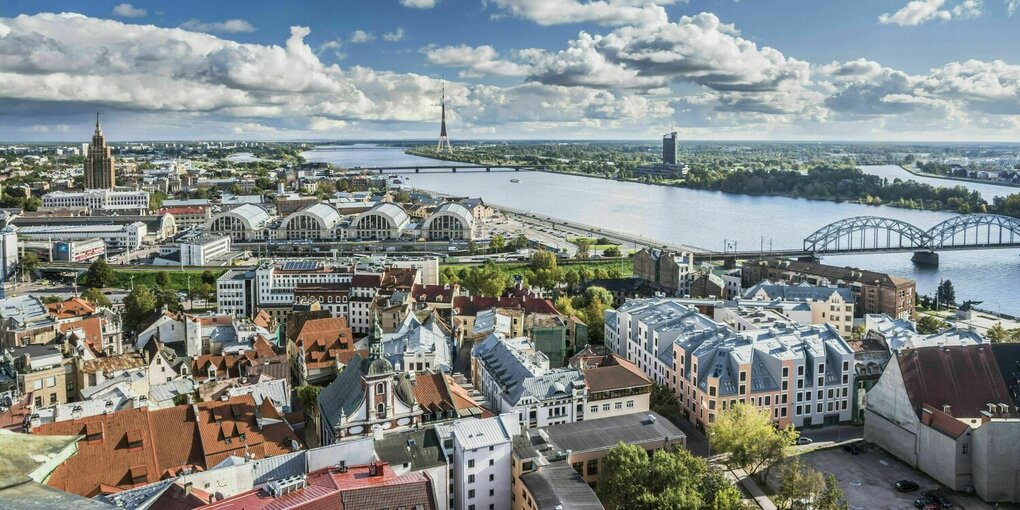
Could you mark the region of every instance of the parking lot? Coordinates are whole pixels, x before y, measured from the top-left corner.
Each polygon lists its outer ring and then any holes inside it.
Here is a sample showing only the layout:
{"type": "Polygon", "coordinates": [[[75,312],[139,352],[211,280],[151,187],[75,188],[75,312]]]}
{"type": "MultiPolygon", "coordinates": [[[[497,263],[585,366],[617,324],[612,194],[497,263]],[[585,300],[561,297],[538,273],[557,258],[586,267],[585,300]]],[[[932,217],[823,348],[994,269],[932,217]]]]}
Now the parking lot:
{"type": "MultiPolygon", "coordinates": [[[[859,455],[853,455],[838,447],[814,450],[801,455],[801,459],[818,471],[834,474],[844,490],[851,510],[874,509],[914,509],[913,500],[926,490],[936,488],[958,508],[980,510],[996,508],[973,496],[944,489],[931,478],[905,464],[876,446],[859,443],[863,450],[859,455]],[[905,479],[915,481],[921,487],[918,491],[903,493],[897,492],[892,485],[897,481],[905,479]]],[[[999,505],[1000,509],[1020,507],[1009,505],[999,505]]]]}

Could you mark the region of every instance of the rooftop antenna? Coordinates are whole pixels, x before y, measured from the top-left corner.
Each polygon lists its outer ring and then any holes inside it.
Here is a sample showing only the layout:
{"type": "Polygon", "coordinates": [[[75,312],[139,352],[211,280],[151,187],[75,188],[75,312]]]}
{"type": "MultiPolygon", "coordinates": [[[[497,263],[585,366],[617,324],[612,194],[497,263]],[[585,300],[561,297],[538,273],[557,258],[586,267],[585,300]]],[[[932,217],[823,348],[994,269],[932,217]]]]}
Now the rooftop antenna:
{"type": "Polygon", "coordinates": [[[437,150],[442,150],[445,141],[446,149],[452,152],[452,148],[447,133],[445,106],[445,82],[443,80],[440,107],[441,105],[441,127],[440,136],[438,141],[437,150]]]}

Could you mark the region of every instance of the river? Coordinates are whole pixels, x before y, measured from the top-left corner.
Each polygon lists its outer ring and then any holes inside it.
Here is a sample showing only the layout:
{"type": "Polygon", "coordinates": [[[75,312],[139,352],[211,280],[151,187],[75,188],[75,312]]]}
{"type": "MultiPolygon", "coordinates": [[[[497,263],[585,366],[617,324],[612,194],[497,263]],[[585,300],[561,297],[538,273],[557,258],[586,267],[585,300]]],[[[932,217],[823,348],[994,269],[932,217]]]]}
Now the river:
{"type": "MultiPolygon", "coordinates": [[[[895,218],[926,229],[954,215],[950,213],[789,198],[741,195],[541,172],[446,172],[410,175],[407,184],[422,189],[456,195],[480,197],[486,202],[674,243],[719,250],[727,243],[742,251],[760,249],[788,249],[801,247],[803,239],[827,224],[847,217],[868,215],[895,218]],[[520,183],[510,183],[511,178],[519,179],[520,183]]],[[[952,279],[958,300],[971,299],[984,301],[983,308],[1020,316],[1020,257],[1015,249],[998,250],[941,252],[938,269],[914,267],[910,253],[825,257],[824,263],[865,268],[915,279],[920,294],[932,294],[941,279],[952,279]]],[[[309,161],[324,161],[347,167],[366,166],[435,165],[435,160],[404,154],[401,149],[358,145],[320,148],[303,154],[309,161]]]]}

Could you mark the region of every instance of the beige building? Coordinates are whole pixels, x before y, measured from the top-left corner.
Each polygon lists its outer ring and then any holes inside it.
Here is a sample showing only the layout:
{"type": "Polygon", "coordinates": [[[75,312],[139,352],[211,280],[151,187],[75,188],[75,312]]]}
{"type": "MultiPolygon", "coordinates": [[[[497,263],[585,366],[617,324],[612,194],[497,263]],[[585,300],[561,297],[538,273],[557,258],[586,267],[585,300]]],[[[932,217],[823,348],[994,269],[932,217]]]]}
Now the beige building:
{"type": "Polygon", "coordinates": [[[790,285],[782,282],[774,283],[766,280],[755,285],[743,293],[743,300],[781,302],[784,315],[802,324],[830,324],[847,338],[852,334],[854,322],[854,296],[849,288],[824,285],[813,285],[803,282],[794,285],[790,285]]]}

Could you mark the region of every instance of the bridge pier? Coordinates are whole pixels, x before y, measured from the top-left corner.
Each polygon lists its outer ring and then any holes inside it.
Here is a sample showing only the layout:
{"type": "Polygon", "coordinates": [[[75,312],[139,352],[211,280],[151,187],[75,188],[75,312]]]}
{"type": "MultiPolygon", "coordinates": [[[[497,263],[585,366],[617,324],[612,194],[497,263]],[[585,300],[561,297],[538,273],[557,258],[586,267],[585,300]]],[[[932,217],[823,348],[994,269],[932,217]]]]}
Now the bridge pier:
{"type": "Polygon", "coordinates": [[[452,172],[455,173],[457,172],[457,168],[455,167],[451,167],[452,172]]]}
{"type": "Polygon", "coordinates": [[[486,172],[491,172],[491,167],[487,166],[486,168],[486,172]]]}
{"type": "Polygon", "coordinates": [[[415,169],[415,173],[420,173],[420,168],[415,168],[414,171],[415,169]]]}
{"type": "Polygon", "coordinates": [[[933,251],[919,251],[914,253],[911,260],[916,266],[938,267],[939,263],[939,254],[933,251]]]}

